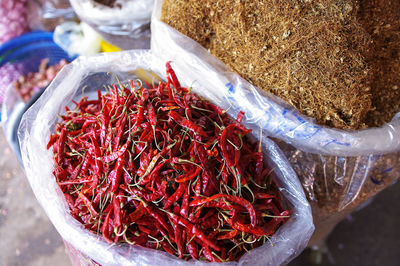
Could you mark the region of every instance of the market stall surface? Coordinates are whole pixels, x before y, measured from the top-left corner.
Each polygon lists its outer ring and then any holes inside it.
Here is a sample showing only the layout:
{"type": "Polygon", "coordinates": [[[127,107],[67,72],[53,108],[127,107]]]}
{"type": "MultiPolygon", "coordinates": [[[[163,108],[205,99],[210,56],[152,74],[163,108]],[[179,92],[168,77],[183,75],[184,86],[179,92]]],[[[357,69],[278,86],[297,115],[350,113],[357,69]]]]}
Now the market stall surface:
{"type": "MultiPolygon", "coordinates": [[[[2,131],[0,131],[0,261],[0,266],[23,265],[47,265],[70,266],[71,263],[66,253],[63,241],[50,222],[35,198],[19,163],[9,147],[2,131]]],[[[400,246],[400,231],[397,227],[400,223],[400,184],[396,184],[377,196],[374,201],[362,209],[356,212],[340,223],[328,239],[327,244],[328,248],[326,253],[322,256],[321,265],[359,265],[368,266],[383,265],[388,266],[400,265],[400,254],[397,250],[400,246]]],[[[310,251],[307,251],[288,265],[292,266],[310,265],[310,251]]]]}

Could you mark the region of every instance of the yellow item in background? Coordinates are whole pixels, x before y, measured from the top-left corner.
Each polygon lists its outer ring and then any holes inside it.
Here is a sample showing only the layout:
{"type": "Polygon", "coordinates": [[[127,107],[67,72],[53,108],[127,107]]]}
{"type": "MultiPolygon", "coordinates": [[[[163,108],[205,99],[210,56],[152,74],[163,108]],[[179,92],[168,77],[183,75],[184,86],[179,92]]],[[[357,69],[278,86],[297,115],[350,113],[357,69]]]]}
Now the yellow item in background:
{"type": "Polygon", "coordinates": [[[101,47],[101,51],[104,52],[115,52],[120,51],[122,50],[118,47],[106,42],[107,41],[101,40],[100,47],[101,47]]]}

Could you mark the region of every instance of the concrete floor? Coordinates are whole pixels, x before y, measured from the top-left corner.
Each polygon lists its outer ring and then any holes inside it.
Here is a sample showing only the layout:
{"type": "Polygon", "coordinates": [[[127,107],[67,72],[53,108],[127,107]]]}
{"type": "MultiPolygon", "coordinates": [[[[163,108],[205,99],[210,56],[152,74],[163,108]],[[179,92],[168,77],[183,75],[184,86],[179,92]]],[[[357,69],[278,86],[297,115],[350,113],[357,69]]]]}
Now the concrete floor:
{"type": "MultiPolygon", "coordinates": [[[[36,200],[20,166],[16,158],[9,147],[2,131],[0,130],[0,247],[0,266],[23,265],[33,266],[46,265],[71,266],[71,262],[67,254],[62,240],[49,221],[36,200]]],[[[321,258],[321,265],[337,265],[384,266],[400,265],[400,232],[398,228],[400,224],[400,184],[396,184],[382,193],[368,206],[350,216],[341,223],[337,227],[327,240],[327,252],[321,258]]],[[[311,252],[308,250],[288,265],[293,266],[311,265],[310,257],[314,261],[318,261],[320,253],[311,252]]]]}
{"type": "Polygon", "coordinates": [[[64,244],[61,238],[52,225],[34,196],[29,184],[19,163],[9,147],[2,130],[0,130],[0,236],[0,266],[26,265],[37,266],[47,265],[70,266],[71,264],[69,257],[65,252],[64,244]]]}
{"type": "MultiPolygon", "coordinates": [[[[397,183],[377,195],[370,204],[349,216],[337,226],[327,239],[327,245],[320,265],[325,265],[352,266],[356,265],[361,266],[396,266],[400,265],[400,232],[399,228],[400,222],[400,183],[397,183]]],[[[299,266],[312,265],[312,262],[318,260],[320,254],[307,250],[288,265],[291,266],[299,266]]]]}

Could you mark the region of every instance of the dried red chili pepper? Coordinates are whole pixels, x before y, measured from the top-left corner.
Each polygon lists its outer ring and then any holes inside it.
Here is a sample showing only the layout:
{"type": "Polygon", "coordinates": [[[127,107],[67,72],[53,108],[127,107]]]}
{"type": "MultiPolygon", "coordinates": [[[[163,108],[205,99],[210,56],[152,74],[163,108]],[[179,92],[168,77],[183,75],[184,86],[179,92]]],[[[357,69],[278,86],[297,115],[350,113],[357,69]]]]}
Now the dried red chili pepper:
{"type": "Polygon", "coordinates": [[[215,250],[219,251],[221,248],[212,241],[199,229],[195,225],[191,223],[187,220],[174,214],[170,213],[169,214],[176,224],[182,225],[191,235],[193,235],[203,242],[208,246],[209,246],[215,250]]]}
{"type": "Polygon", "coordinates": [[[93,216],[97,216],[98,214],[96,210],[94,208],[91,202],[86,196],[81,193],[79,193],[79,198],[81,198],[81,199],[86,206],[89,210],[92,215],[93,216]]]}
{"type": "Polygon", "coordinates": [[[180,199],[183,194],[185,190],[185,184],[181,183],[180,183],[177,190],[174,193],[174,194],[169,197],[166,202],[164,206],[165,209],[168,209],[172,204],[180,199]]]}
{"type": "Polygon", "coordinates": [[[191,121],[183,117],[176,112],[171,110],[168,115],[171,119],[172,119],[177,123],[183,127],[184,127],[201,136],[207,136],[207,135],[203,130],[203,129],[191,121]]]}
{"type": "Polygon", "coordinates": [[[114,192],[117,191],[119,185],[121,180],[121,176],[123,169],[122,170],[125,158],[122,156],[118,158],[114,170],[111,171],[108,177],[108,180],[110,184],[110,192],[114,192]]]}
{"type": "Polygon", "coordinates": [[[109,92],[102,94],[98,91],[96,100],[85,98],[76,103],[76,110],[66,109],[66,113],[61,116],[62,121],[56,127],[56,134],[51,135],[46,148],[53,147],[55,167],[53,172],[64,194],[72,216],[84,224],[86,229],[100,234],[110,243],[123,242],[166,251],[183,259],[206,259],[211,261],[237,260],[248,250],[263,244],[263,236],[273,234],[291,213],[283,209],[279,192],[269,177],[270,169],[265,165],[260,143],[255,143],[246,136],[250,131],[241,124],[244,117],[243,111],[238,113],[236,120],[231,119],[224,110],[202,99],[180,84],[171,66],[167,63],[167,82],[159,81],[156,87],[145,82],[131,81],[131,89],[109,85],[109,92]]]}

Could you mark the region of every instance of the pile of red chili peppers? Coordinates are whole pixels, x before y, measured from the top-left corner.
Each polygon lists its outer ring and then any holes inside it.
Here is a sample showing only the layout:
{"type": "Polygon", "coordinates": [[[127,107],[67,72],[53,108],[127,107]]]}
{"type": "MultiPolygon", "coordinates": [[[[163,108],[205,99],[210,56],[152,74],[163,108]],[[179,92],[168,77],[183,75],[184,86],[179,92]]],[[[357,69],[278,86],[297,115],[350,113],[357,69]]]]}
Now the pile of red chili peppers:
{"type": "Polygon", "coordinates": [[[183,259],[204,259],[217,262],[237,260],[247,251],[264,244],[289,217],[290,211],[282,209],[280,192],[271,180],[271,170],[264,165],[260,142],[250,140],[247,135],[251,132],[241,124],[243,113],[239,113],[236,120],[231,119],[222,109],[202,99],[180,84],[171,66],[167,63],[167,81],[149,85],[139,80],[131,81],[129,85],[111,85],[103,96],[98,90],[98,98],[92,101],[83,96],[73,111],[66,107],[66,114],[61,116],[62,120],[56,127],[56,134],[51,135],[47,148],[53,147],[55,165],[54,174],[67,201],[72,215],[88,229],[103,236],[110,243],[127,243],[165,251],[183,259]]]}

